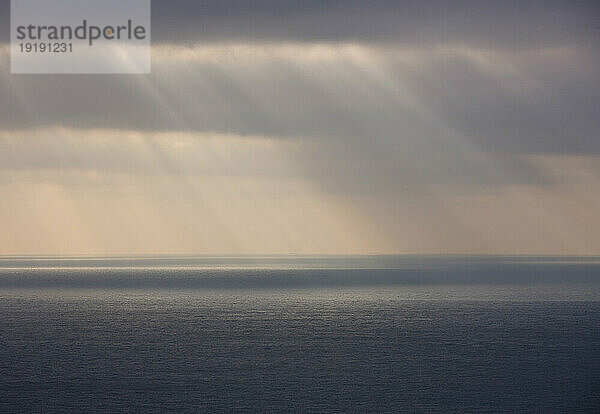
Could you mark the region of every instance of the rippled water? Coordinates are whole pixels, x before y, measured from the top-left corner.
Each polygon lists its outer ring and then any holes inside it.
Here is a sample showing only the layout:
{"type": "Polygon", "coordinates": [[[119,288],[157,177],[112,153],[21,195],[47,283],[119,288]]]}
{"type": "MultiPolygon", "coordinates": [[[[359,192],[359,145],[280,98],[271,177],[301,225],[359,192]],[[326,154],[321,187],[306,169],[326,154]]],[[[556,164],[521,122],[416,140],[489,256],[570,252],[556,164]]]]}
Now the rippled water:
{"type": "Polygon", "coordinates": [[[228,412],[232,411],[303,412],[597,412],[600,408],[600,261],[590,258],[391,257],[313,258],[176,258],[100,259],[0,258],[0,412],[228,412]]]}

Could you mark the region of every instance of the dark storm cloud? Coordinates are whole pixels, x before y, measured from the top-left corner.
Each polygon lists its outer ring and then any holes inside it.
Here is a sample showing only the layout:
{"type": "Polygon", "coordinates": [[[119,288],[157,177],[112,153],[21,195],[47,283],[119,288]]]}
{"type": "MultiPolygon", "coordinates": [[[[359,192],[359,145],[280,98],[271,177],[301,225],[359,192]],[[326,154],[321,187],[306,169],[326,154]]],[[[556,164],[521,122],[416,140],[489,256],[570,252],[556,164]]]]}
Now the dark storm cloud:
{"type": "MultiPolygon", "coordinates": [[[[599,28],[600,7],[596,1],[519,1],[515,0],[491,1],[355,0],[305,0],[221,0],[201,1],[189,0],[167,1],[153,0],[152,5],[152,40],[156,43],[182,43],[189,44],[218,41],[387,41],[424,44],[444,42],[454,42],[501,47],[524,47],[578,43],[591,44],[599,40],[599,28]]],[[[9,0],[0,0],[0,16],[1,40],[8,41],[9,0]]]]}
{"type": "Polygon", "coordinates": [[[277,51],[260,56],[248,55],[223,61],[198,59],[179,63],[155,53],[153,75],[49,75],[29,76],[8,75],[8,58],[0,56],[0,68],[5,75],[0,78],[0,123],[4,129],[62,126],[78,128],[110,128],[155,131],[199,131],[279,137],[306,137],[345,142],[380,139],[401,145],[447,145],[447,129],[477,149],[533,153],[600,153],[600,108],[597,104],[600,99],[600,58],[586,49],[549,49],[541,52],[502,54],[491,51],[482,54],[476,49],[426,50],[399,52],[392,48],[377,52],[364,47],[357,50],[367,56],[357,57],[331,46],[324,53],[340,54],[332,60],[303,61],[303,54],[311,55],[304,47],[280,56],[277,51]]]}
{"type": "Polygon", "coordinates": [[[599,40],[598,25],[600,7],[597,2],[533,1],[445,1],[341,0],[317,1],[272,0],[246,1],[189,1],[175,2],[153,2],[154,34],[159,42],[201,42],[205,40],[241,40],[346,41],[388,41],[414,43],[438,43],[444,41],[512,47],[525,47],[551,44],[595,41],[599,40]]]}

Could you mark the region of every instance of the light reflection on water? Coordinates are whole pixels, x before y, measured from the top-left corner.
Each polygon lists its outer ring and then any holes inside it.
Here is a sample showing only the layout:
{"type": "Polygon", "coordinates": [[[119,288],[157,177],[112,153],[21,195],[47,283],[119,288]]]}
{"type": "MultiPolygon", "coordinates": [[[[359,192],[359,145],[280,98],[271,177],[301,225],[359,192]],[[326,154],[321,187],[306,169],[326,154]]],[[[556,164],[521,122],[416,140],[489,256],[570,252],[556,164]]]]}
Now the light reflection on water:
{"type": "Polygon", "coordinates": [[[67,260],[52,269],[28,269],[29,263],[7,260],[0,266],[0,412],[198,412],[264,411],[339,412],[516,412],[531,411],[592,412],[600,408],[600,302],[599,265],[589,260],[528,260],[437,258],[385,258],[379,264],[376,259],[303,258],[301,264],[282,262],[236,268],[193,263],[151,266],[143,261],[128,264],[118,261],[80,262],[82,268],[67,260]]]}

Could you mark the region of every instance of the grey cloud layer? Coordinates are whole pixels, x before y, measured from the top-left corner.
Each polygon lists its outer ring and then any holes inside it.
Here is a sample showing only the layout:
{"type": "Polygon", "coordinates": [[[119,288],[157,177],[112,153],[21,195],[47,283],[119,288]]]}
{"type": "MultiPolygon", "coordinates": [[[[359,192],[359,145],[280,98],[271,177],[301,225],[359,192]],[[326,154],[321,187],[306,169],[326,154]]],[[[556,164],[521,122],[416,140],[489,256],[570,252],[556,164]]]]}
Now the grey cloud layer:
{"type": "MultiPolygon", "coordinates": [[[[191,1],[165,2],[153,0],[153,74],[147,76],[57,75],[23,76],[9,75],[7,49],[0,53],[0,128],[5,131],[50,127],[129,130],[152,134],[165,131],[263,136],[283,140],[302,140],[304,144],[298,161],[316,181],[333,189],[379,189],[385,191],[418,188],[428,184],[544,183],[550,179],[522,159],[530,154],[600,154],[600,54],[599,7],[596,2],[505,2],[285,1],[191,1]],[[194,45],[189,50],[177,45],[194,45]]],[[[135,158],[136,146],[112,145],[102,162],[92,155],[95,146],[70,142],[80,160],[71,163],[75,168],[106,167],[107,158],[112,169],[119,169],[120,161],[135,158]]],[[[49,145],[48,157],[4,156],[3,167],[39,168],[65,165],[50,150],[61,145],[49,145]]],[[[7,39],[8,1],[0,0],[2,36],[7,39]]]]}
{"type": "MultiPolygon", "coordinates": [[[[543,76],[577,79],[594,74],[592,69],[542,65],[560,58],[553,49],[535,57],[459,48],[432,50],[333,45],[309,46],[305,45],[275,46],[246,45],[234,47],[218,46],[172,51],[158,50],[152,76],[4,76],[2,124],[16,131],[34,127],[64,126],[76,129],[107,128],[139,131],[148,136],[141,147],[118,139],[99,146],[82,133],[81,141],[48,137],[38,145],[44,149],[41,157],[32,140],[12,145],[17,151],[4,151],[3,167],[38,168],[97,168],[116,171],[129,169],[146,173],[153,164],[135,154],[147,147],[172,156],[170,148],[157,146],[152,135],[158,131],[252,135],[303,143],[290,162],[296,162],[312,180],[330,191],[421,191],[429,185],[479,185],[547,182],[549,178],[520,157],[530,153],[598,153],[593,107],[584,99],[579,106],[561,96],[549,99],[556,92],[545,84],[543,76]],[[61,143],[71,152],[71,160],[65,163],[61,143]],[[564,123],[560,129],[552,130],[556,117],[564,123]]],[[[185,173],[203,172],[194,167],[194,157],[175,158],[185,173]]],[[[202,154],[202,148],[191,145],[189,154],[202,154]]],[[[573,58],[585,60],[587,55],[574,52],[573,58]]],[[[226,173],[232,166],[225,165],[219,173],[226,173]]],[[[245,173],[261,173],[256,169],[245,173]]]]}
{"type": "MultiPolygon", "coordinates": [[[[600,36],[598,25],[600,7],[596,1],[521,1],[515,0],[493,1],[471,0],[464,1],[384,0],[212,0],[208,1],[186,0],[152,0],[152,37],[154,42],[186,44],[219,41],[388,41],[407,43],[422,43],[456,42],[509,48],[597,42],[600,36]]],[[[0,39],[8,40],[9,0],[0,0],[0,39]]]]}
{"type": "Polygon", "coordinates": [[[0,54],[0,123],[5,130],[59,125],[78,128],[109,128],[154,131],[201,131],[279,137],[301,137],[353,141],[383,139],[405,145],[408,141],[420,146],[425,141],[446,145],[449,136],[455,136],[478,149],[534,153],[600,153],[600,106],[600,57],[586,48],[548,48],[512,53],[467,48],[409,49],[333,45],[324,46],[293,45],[288,47],[250,46],[231,47],[219,46],[155,53],[152,76],[57,75],[23,76],[8,75],[8,54],[0,54]]]}

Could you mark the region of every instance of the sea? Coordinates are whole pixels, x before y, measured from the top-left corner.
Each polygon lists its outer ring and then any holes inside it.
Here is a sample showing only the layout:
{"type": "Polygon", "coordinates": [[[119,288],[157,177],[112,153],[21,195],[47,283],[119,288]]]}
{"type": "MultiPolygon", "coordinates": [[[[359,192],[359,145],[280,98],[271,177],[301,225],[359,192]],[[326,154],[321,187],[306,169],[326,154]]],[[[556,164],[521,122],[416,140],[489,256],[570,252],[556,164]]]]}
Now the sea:
{"type": "Polygon", "coordinates": [[[231,412],[302,413],[600,413],[600,257],[452,256],[293,256],[198,257],[184,256],[108,257],[0,257],[0,413],[227,413],[231,412]]]}

